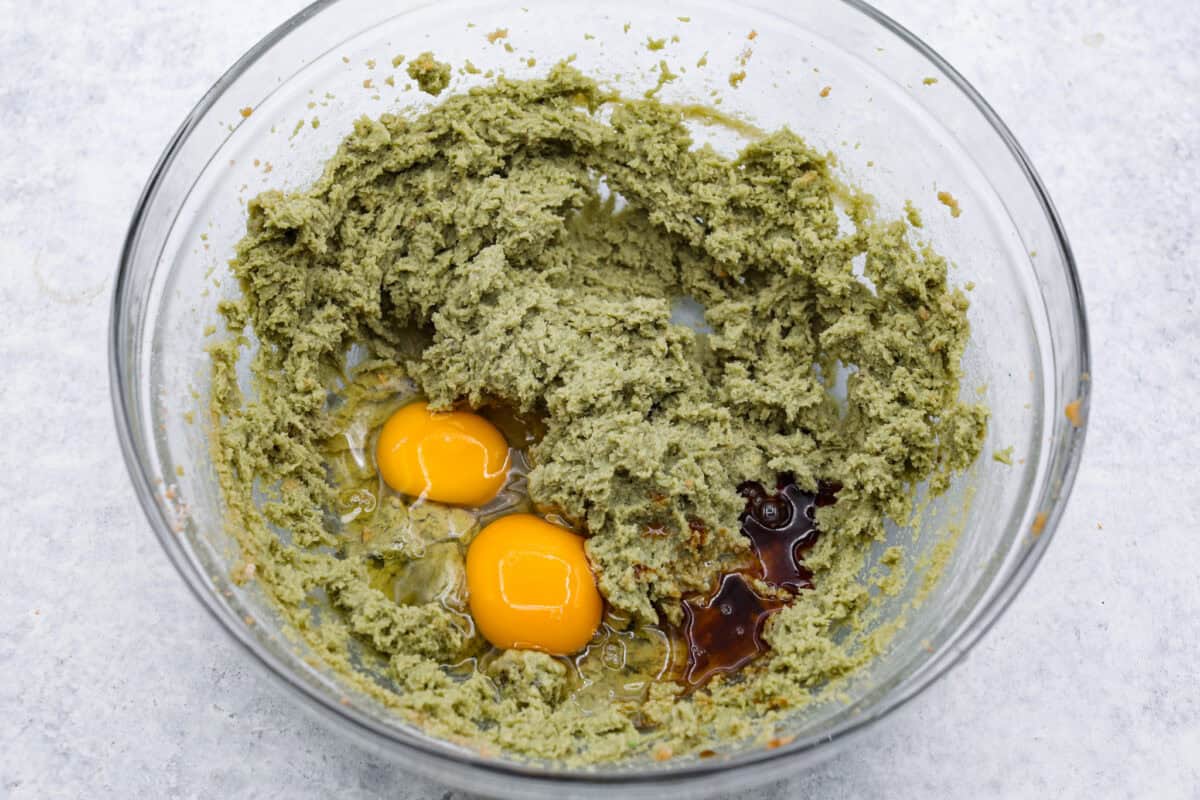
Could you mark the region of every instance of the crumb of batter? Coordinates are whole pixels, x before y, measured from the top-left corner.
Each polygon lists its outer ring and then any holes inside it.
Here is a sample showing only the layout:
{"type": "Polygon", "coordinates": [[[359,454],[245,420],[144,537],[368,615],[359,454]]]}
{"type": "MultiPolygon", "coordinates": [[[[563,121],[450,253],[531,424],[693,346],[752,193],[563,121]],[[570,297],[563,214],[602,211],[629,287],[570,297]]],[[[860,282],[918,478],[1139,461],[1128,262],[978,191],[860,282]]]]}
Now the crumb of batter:
{"type": "Polygon", "coordinates": [[[451,68],[449,64],[437,61],[431,52],[423,52],[409,64],[406,71],[410,78],[415,81],[421,91],[434,96],[438,95],[449,85],[451,78],[451,68]]]}
{"type": "Polygon", "coordinates": [[[923,228],[923,222],[920,213],[911,200],[906,200],[904,205],[905,215],[910,224],[916,228],[923,228]]]}
{"type": "Polygon", "coordinates": [[[666,84],[675,81],[679,76],[672,72],[665,60],[660,60],[658,67],[658,77],[655,86],[644,92],[644,97],[648,98],[653,98],[666,84]]]}
{"type": "Polygon", "coordinates": [[[1064,413],[1072,426],[1078,428],[1083,424],[1082,411],[1082,402],[1079,398],[1068,403],[1064,409],[1064,413]]]}
{"type": "Polygon", "coordinates": [[[949,191],[939,191],[937,194],[937,199],[950,210],[950,213],[953,218],[958,218],[961,214],[961,208],[957,199],[949,191]]]}

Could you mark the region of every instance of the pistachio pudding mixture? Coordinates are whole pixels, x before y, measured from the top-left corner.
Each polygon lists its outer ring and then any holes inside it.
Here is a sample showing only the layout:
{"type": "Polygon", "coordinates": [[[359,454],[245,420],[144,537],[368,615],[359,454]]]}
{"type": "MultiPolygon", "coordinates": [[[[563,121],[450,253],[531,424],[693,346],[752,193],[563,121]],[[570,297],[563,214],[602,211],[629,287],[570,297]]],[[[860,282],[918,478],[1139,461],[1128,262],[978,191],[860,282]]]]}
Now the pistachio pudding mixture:
{"type": "Polygon", "coordinates": [[[235,574],[256,580],[296,634],[349,682],[430,733],[492,752],[577,763],[701,753],[723,741],[770,734],[779,719],[879,653],[887,636],[865,627],[872,591],[863,566],[887,519],[905,520],[917,483],[939,492],[980,453],[986,409],[959,401],[960,361],[968,336],[967,299],[947,282],[946,260],[914,245],[905,221],[876,219],[870,198],[835,181],[829,160],[787,129],[760,137],[732,159],[692,143],[680,108],[617,96],[565,64],[543,80],[499,81],[450,98],[418,117],[361,118],[310,189],[258,195],[232,265],[243,295],[221,307],[234,337],[212,348],[215,458],[243,561],[235,574]],[[703,308],[703,326],[680,325],[679,310],[703,308]],[[239,389],[237,364],[248,357],[253,392],[239,389]],[[847,372],[844,392],[833,391],[834,376],[847,372]]]}

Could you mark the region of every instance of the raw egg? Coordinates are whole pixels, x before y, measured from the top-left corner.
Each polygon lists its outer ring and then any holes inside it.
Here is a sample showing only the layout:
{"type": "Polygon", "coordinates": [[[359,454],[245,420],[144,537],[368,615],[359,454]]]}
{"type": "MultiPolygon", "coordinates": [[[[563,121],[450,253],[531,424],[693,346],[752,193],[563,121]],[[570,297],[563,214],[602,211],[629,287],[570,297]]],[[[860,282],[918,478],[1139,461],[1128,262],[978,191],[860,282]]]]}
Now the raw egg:
{"type": "Polygon", "coordinates": [[[585,648],[599,626],[604,606],[584,549],[584,538],[531,514],[511,514],[494,521],[476,536],[468,550],[466,564],[470,611],[482,635],[495,646],[504,649],[535,649],[554,655],[568,655],[585,648]]]}
{"type": "Polygon", "coordinates": [[[425,402],[414,402],[396,411],[383,426],[376,446],[376,461],[383,480],[393,489],[404,494],[453,505],[482,506],[494,498],[504,483],[510,467],[509,449],[505,438],[490,422],[475,414],[463,411],[433,412],[425,402]]]}

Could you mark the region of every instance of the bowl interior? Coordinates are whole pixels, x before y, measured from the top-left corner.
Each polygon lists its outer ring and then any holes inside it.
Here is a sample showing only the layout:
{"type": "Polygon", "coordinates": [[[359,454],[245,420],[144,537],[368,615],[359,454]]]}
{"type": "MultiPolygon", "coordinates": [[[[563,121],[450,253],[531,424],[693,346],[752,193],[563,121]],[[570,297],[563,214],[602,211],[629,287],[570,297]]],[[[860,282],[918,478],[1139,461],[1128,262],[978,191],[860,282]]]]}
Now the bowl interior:
{"type": "MultiPolygon", "coordinates": [[[[909,201],[923,216],[922,237],[953,262],[951,282],[970,288],[972,333],[963,392],[991,407],[988,441],[978,463],[928,506],[915,525],[899,521],[875,550],[902,543],[913,577],[896,597],[880,598],[880,624],[904,620],[890,650],[850,682],[843,697],[799,710],[792,721],[796,752],[886,712],[955,660],[1020,583],[1042,544],[1030,532],[1039,513],[1051,527],[1080,442],[1060,410],[1084,391],[1086,346],[1069,257],[1051,212],[1011,144],[950,70],[867,12],[850,5],[812,2],[732,6],[727,3],[564,2],[372,3],[349,1],[308,9],[236,66],[197,108],[162,163],[132,231],[114,318],[116,374],[136,481],[143,485],[152,519],[184,575],[231,631],[278,671],[360,732],[392,748],[405,741],[429,753],[480,758],[402,725],[366,698],[352,696],[320,667],[306,662],[304,647],[286,634],[252,582],[238,587],[228,577],[238,552],[224,528],[221,501],[207,442],[208,343],[219,301],[239,293],[226,265],[245,226],[245,202],[261,190],[299,188],[313,180],[357,117],[392,112],[415,113],[435,100],[419,93],[392,57],[429,51],[457,67],[450,92],[487,82],[489,70],[512,77],[538,76],[562,59],[634,97],[659,83],[663,63],[676,77],[657,94],[664,102],[707,104],[767,131],[787,125],[820,149],[835,152],[843,179],[876,195],[881,217],[900,217],[909,201]],[[922,580],[943,542],[956,543],[939,582],[930,587],[922,580]],[[938,192],[953,194],[962,213],[954,218],[938,192]],[[992,459],[993,452],[1011,447],[1011,465],[992,459]],[[648,38],[667,40],[661,50],[648,47],[648,38]],[[479,73],[459,71],[469,61],[479,73]]],[[[730,127],[695,124],[695,139],[732,154],[746,141],[730,127]]],[[[635,772],[685,770],[687,765],[630,763],[612,769],[635,772]]],[[[735,743],[715,761],[759,758],[735,743]]]]}

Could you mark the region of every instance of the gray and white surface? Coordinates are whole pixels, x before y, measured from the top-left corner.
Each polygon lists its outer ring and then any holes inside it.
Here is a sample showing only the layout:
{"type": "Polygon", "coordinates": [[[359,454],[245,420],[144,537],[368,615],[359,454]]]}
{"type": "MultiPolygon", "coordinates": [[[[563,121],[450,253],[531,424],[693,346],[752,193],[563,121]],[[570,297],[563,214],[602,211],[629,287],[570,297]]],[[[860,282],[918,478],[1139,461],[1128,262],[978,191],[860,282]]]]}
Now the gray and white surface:
{"type": "MultiPolygon", "coordinates": [[[[963,665],[835,761],[757,794],[762,797],[1200,797],[1200,395],[1200,15],[1193,0],[970,3],[886,0],[881,6],[947,57],[990,100],[1032,156],[1060,209],[1078,257],[1092,325],[1095,391],[1087,450],[1072,501],[1049,553],[1017,602],[963,665]]],[[[128,485],[112,428],[104,347],[109,295],[119,246],[138,192],[171,132],[216,77],[263,34],[302,6],[301,0],[217,0],[186,5],[167,0],[0,2],[0,797],[460,797],[444,787],[411,777],[333,737],[266,684],[189,595],[156,543],[128,485]]]]}

